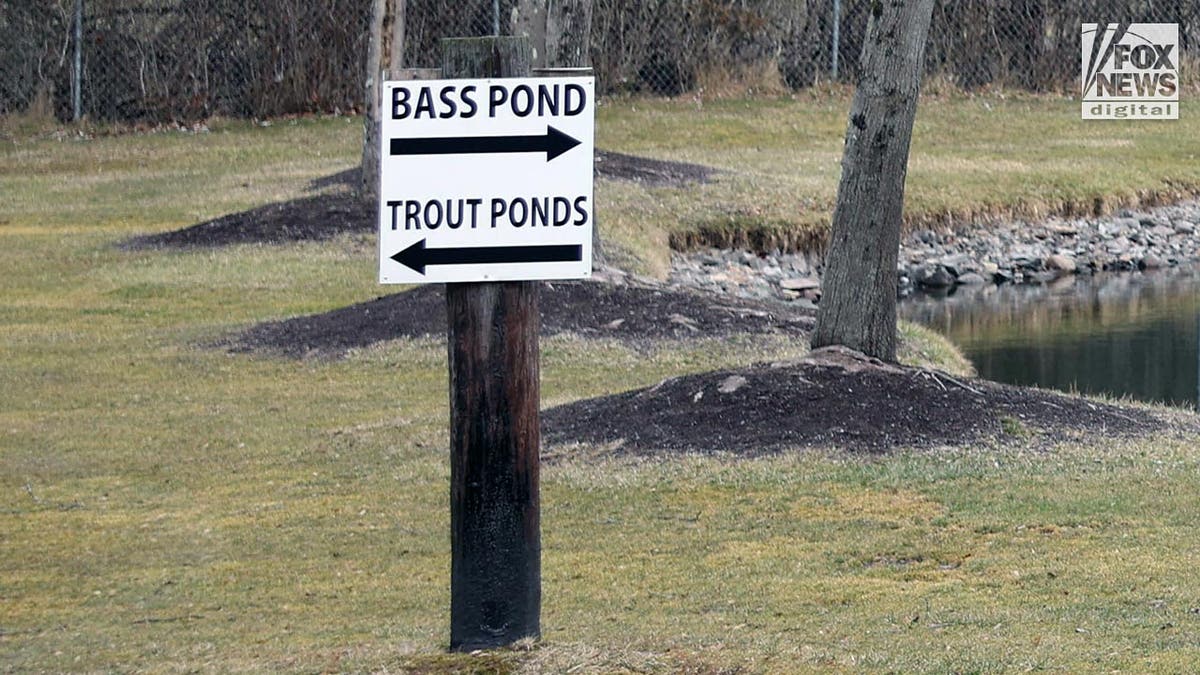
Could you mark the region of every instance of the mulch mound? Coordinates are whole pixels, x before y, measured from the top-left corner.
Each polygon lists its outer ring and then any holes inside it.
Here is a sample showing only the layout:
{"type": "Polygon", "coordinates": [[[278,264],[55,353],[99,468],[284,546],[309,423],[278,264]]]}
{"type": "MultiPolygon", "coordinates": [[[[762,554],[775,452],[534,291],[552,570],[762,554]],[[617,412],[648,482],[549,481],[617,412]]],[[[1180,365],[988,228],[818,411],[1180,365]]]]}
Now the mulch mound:
{"type": "MultiPolygon", "coordinates": [[[[129,250],[164,248],[195,248],[257,243],[278,244],[299,241],[321,241],[346,233],[373,233],[378,227],[375,209],[362,203],[354,191],[361,171],[354,168],[311,181],[307,189],[322,194],[264,206],[223,216],[178,230],[134,237],[123,242],[120,247],[129,250]]],[[[652,186],[679,186],[708,182],[716,170],[705,166],[643,158],[614,152],[598,151],[595,164],[597,177],[633,181],[652,186]]]]}
{"type": "Polygon", "coordinates": [[[122,243],[121,247],[130,250],[154,248],[197,248],[256,243],[279,244],[300,241],[317,241],[326,240],[344,233],[371,233],[379,227],[373,209],[366,207],[354,193],[343,192],[330,194],[322,194],[264,206],[224,216],[178,230],[131,238],[122,243]]]}
{"type": "Polygon", "coordinates": [[[543,437],[548,445],[562,445],[550,455],[567,458],[572,452],[566,444],[581,443],[615,446],[613,454],[658,455],[667,452],[760,455],[792,448],[838,448],[872,452],[967,443],[985,439],[1019,441],[1029,436],[1048,443],[1082,432],[1122,435],[1145,434],[1165,428],[1166,423],[1150,414],[1040,390],[1015,387],[977,379],[960,380],[940,372],[885,364],[841,347],[819,349],[797,363],[759,365],[668,379],[651,387],[559,406],[543,413],[543,437]]]}
{"type": "MultiPolygon", "coordinates": [[[[790,334],[805,338],[815,322],[814,312],[774,302],[756,302],[630,283],[557,282],[542,284],[539,302],[543,335],[572,333],[587,337],[612,338],[643,345],[655,340],[722,337],[737,334],[790,334]]],[[[328,312],[256,325],[218,345],[235,352],[262,351],[296,357],[342,357],[350,350],[393,339],[445,335],[447,323],[443,284],[429,285],[328,312]]]]}

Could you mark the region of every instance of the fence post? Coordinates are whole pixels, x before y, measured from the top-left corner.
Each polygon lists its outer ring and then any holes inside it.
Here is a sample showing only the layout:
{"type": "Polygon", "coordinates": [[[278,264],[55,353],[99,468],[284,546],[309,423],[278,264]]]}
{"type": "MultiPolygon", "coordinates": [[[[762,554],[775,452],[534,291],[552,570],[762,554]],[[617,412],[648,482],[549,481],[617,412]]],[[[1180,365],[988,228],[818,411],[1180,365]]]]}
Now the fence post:
{"type": "Polygon", "coordinates": [[[76,0],[74,11],[74,48],[72,82],[72,101],[73,121],[78,122],[82,116],[82,50],[83,0],[76,0]]]}
{"type": "MultiPolygon", "coordinates": [[[[446,284],[450,396],[451,528],[451,650],[464,651],[503,646],[526,637],[539,637],[541,600],[539,479],[540,418],[538,281],[446,284]]],[[[491,78],[530,76],[530,42],[521,36],[443,40],[443,78],[491,78]]]]}

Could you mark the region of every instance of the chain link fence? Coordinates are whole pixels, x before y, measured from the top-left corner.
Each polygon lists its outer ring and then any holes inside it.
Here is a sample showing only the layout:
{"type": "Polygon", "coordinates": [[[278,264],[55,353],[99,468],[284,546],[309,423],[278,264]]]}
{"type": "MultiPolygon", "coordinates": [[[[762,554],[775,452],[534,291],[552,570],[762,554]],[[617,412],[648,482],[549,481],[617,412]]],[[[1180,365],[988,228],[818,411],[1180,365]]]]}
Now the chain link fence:
{"type": "MultiPolygon", "coordinates": [[[[0,115],[28,111],[69,119],[180,121],[217,115],[259,117],[308,112],[356,111],[361,107],[372,0],[0,0],[0,115]]],[[[872,0],[593,0],[590,53],[601,91],[607,94],[675,95],[724,91],[780,93],[834,80],[853,82],[872,0]]],[[[1079,76],[1080,24],[1085,21],[1179,22],[1183,51],[1196,60],[1200,49],[1200,4],[1194,0],[1083,0],[1067,3],[1044,0],[939,0],[927,50],[928,72],[966,90],[993,85],[1041,91],[1074,91],[1079,76]]],[[[498,25],[507,33],[517,0],[407,0],[405,66],[437,67],[440,37],[490,35],[498,25]]]]}

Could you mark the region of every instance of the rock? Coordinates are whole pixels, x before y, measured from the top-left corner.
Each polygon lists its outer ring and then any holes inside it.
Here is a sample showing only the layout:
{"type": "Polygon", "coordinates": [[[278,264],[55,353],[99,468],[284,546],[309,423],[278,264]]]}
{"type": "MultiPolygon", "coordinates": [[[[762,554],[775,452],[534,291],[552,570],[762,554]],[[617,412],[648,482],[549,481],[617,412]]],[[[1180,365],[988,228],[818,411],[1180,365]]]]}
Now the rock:
{"type": "Polygon", "coordinates": [[[1119,231],[1126,231],[1137,228],[1141,225],[1139,219],[1128,217],[1121,217],[1113,220],[1112,223],[1119,231]]]}
{"type": "Polygon", "coordinates": [[[956,278],[956,283],[960,285],[982,285],[986,284],[985,278],[976,272],[969,272],[956,278]]]}
{"type": "Polygon", "coordinates": [[[1196,227],[1194,223],[1188,221],[1180,220],[1175,223],[1174,227],[1174,231],[1176,234],[1189,235],[1194,234],[1196,227]]]}
{"type": "Polygon", "coordinates": [[[1012,282],[1014,278],[1013,274],[1010,270],[1002,269],[998,269],[992,274],[993,282],[997,284],[1002,284],[1012,282]]]}
{"type": "Polygon", "coordinates": [[[1045,254],[1045,250],[1031,246],[1016,246],[1010,252],[1010,258],[1011,264],[1015,267],[1035,270],[1042,267],[1045,254]]]}
{"type": "Polygon", "coordinates": [[[627,321],[623,318],[614,320],[605,324],[605,328],[610,330],[614,330],[619,328],[627,321]]]}
{"type": "Polygon", "coordinates": [[[1147,254],[1138,262],[1138,268],[1142,270],[1152,270],[1159,269],[1164,266],[1162,259],[1153,254],[1147,254]]]}
{"type": "Polygon", "coordinates": [[[1144,215],[1139,218],[1139,222],[1141,226],[1149,228],[1162,227],[1169,227],[1169,222],[1164,217],[1152,214],[1150,215],[1144,215]]]}
{"type": "Polygon", "coordinates": [[[1071,258],[1065,255],[1059,254],[1055,254],[1048,257],[1044,262],[1044,267],[1049,270],[1066,274],[1074,273],[1077,268],[1076,262],[1071,258]]]}
{"type": "Polygon", "coordinates": [[[731,375],[723,380],[718,387],[718,392],[724,394],[729,394],[735,392],[746,384],[748,380],[744,377],[739,375],[731,375]]]}
{"type": "Polygon", "coordinates": [[[804,291],[820,287],[820,279],[816,277],[793,277],[780,280],[779,285],[783,290],[798,291],[804,291]]]}
{"type": "Polygon", "coordinates": [[[914,279],[919,286],[930,288],[947,288],[955,284],[955,278],[945,268],[939,265],[935,266],[926,265],[920,268],[915,272],[914,279]]]}
{"type": "Polygon", "coordinates": [[[946,268],[949,273],[955,276],[968,272],[978,271],[979,267],[972,257],[966,254],[957,254],[943,257],[936,262],[946,268]]]}

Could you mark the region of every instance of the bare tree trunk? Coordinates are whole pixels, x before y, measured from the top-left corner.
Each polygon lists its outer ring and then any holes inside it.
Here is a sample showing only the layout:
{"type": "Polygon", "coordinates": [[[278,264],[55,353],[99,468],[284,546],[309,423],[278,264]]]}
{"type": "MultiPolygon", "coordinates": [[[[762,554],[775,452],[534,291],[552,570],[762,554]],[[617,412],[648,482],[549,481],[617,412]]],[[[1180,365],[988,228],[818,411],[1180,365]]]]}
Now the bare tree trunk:
{"type": "Polygon", "coordinates": [[[511,29],[513,35],[527,37],[531,48],[531,68],[537,68],[547,67],[546,52],[547,35],[546,37],[547,22],[546,18],[547,0],[518,0],[512,16],[512,24],[511,29]]]}
{"type": "Polygon", "coordinates": [[[549,0],[546,15],[546,64],[551,67],[590,67],[589,51],[592,17],[592,0],[549,0]]]}
{"type": "Polygon", "coordinates": [[[391,12],[390,17],[391,32],[389,46],[387,68],[391,78],[398,77],[400,71],[404,66],[404,53],[406,45],[407,11],[407,0],[389,0],[391,12]]]}
{"type": "Polygon", "coordinates": [[[590,66],[589,52],[592,17],[592,0],[518,0],[512,19],[512,30],[514,35],[527,37],[531,42],[533,68],[573,68],[590,66]]]}
{"type": "Polygon", "coordinates": [[[403,59],[406,19],[406,0],[372,0],[371,32],[369,41],[363,115],[364,119],[364,137],[362,155],[360,194],[365,203],[373,206],[378,200],[380,161],[380,102],[381,74],[386,71],[395,75],[403,67],[403,59]]]}
{"type": "Polygon", "coordinates": [[[887,361],[895,361],[897,328],[896,299],[897,265],[905,182],[912,127],[916,111],[924,51],[934,0],[873,0],[859,79],[847,130],[841,178],[822,283],[822,298],[812,343],[814,348],[837,343],[887,361]]]}
{"type": "MultiPolygon", "coordinates": [[[[512,30],[514,35],[527,37],[532,48],[532,68],[577,68],[590,67],[590,45],[593,10],[593,0],[518,0],[512,19],[512,30]]],[[[593,266],[599,266],[605,262],[598,224],[593,221],[593,266]]]]}
{"type": "Polygon", "coordinates": [[[383,24],[388,0],[373,0],[366,66],[363,111],[364,130],[361,169],[360,196],[369,205],[378,201],[380,161],[380,113],[379,109],[380,91],[380,66],[383,38],[383,24]]]}

